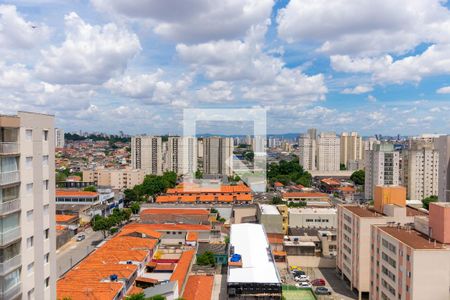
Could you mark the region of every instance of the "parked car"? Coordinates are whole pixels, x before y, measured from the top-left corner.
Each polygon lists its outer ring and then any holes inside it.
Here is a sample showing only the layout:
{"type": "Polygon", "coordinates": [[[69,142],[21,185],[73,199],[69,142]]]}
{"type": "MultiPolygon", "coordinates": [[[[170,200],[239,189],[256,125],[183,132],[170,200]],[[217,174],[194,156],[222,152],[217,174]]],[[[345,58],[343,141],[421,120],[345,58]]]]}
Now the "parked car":
{"type": "Polygon", "coordinates": [[[311,284],[314,286],[325,286],[326,284],[325,280],[320,278],[316,279],[315,279],[311,281],[311,284]]]}
{"type": "Polygon", "coordinates": [[[308,282],[300,282],[295,285],[295,286],[299,288],[310,288],[313,286],[308,282]]]}
{"type": "Polygon", "coordinates": [[[77,242],[84,240],[85,239],[85,235],[83,234],[77,236],[76,241],[79,241],[77,242]]]}
{"type": "Polygon", "coordinates": [[[330,295],[332,294],[330,290],[328,288],[324,287],[317,287],[315,290],[315,294],[318,295],[330,295]]]}
{"type": "Polygon", "coordinates": [[[305,275],[302,275],[294,277],[294,280],[300,282],[309,282],[310,279],[309,276],[305,275]]]}
{"type": "Polygon", "coordinates": [[[302,275],[306,275],[307,274],[303,271],[295,270],[291,273],[295,276],[294,277],[302,275]]]}

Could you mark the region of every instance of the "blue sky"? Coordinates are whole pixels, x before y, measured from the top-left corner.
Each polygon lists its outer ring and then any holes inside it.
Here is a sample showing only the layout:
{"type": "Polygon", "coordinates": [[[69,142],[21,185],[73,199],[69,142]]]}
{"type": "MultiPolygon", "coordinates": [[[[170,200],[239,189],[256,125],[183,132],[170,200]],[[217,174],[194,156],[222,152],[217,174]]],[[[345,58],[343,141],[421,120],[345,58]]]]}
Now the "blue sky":
{"type": "MultiPolygon", "coordinates": [[[[18,109],[56,114],[58,126],[68,131],[76,130],[158,134],[181,133],[182,113],[184,108],[267,108],[268,133],[300,133],[311,127],[329,131],[357,131],[364,135],[391,134],[449,133],[450,121],[446,116],[450,106],[450,16],[449,3],[438,0],[286,0],[281,1],[263,0],[171,0],[167,1],[85,0],[72,1],[52,0],[0,1],[0,113],[15,113],[18,109]]],[[[225,124],[202,129],[209,132],[230,133],[230,128],[225,124]]]]}

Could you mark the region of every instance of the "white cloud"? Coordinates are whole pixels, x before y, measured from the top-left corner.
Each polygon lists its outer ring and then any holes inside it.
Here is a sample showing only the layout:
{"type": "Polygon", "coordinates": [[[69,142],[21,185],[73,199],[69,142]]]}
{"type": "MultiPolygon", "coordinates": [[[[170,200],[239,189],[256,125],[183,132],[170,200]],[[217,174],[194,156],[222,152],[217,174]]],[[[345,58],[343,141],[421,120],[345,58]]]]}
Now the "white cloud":
{"type": "Polygon", "coordinates": [[[24,65],[18,64],[8,65],[0,61],[0,88],[19,88],[25,86],[25,84],[29,82],[31,77],[30,72],[24,65]]]}
{"type": "Polygon", "coordinates": [[[376,97],[372,95],[368,95],[367,99],[368,101],[373,103],[377,101],[377,98],[376,97]]]}
{"type": "Polygon", "coordinates": [[[270,17],[274,0],[224,0],[220,1],[204,0],[186,0],[182,1],[166,0],[167,1],[153,0],[132,1],[124,0],[92,0],[94,6],[100,10],[123,16],[127,18],[133,18],[146,21],[153,29],[155,33],[165,38],[180,42],[203,42],[211,40],[228,39],[241,38],[252,25],[263,22],[270,17]]]}
{"type": "Polygon", "coordinates": [[[371,86],[363,85],[359,85],[353,88],[346,88],[340,93],[345,94],[363,94],[374,90],[373,89],[371,86]]]}
{"type": "Polygon", "coordinates": [[[129,60],[133,58],[141,49],[138,37],[125,29],[118,28],[115,24],[111,23],[101,26],[97,25],[93,26],[84,22],[76,13],[73,12],[65,16],[65,26],[66,38],[60,47],[51,46],[48,50],[42,50],[42,60],[36,67],[36,71],[39,77],[46,81],[53,83],[66,84],[81,84],[85,83],[94,84],[100,84],[117,75],[121,74],[127,66],[129,60]]]}
{"type": "Polygon", "coordinates": [[[235,99],[234,97],[232,84],[224,81],[215,81],[210,84],[199,89],[196,93],[196,99],[202,102],[210,102],[214,103],[227,102],[233,101],[235,99]]]}
{"type": "Polygon", "coordinates": [[[436,93],[441,94],[450,94],[450,86],[444,86],[446,87],[442,87],[437,90],[436,89],[436,93]]]}
{"type": "Polygon", "coordinates": [[[338,0],[331,1],[325,0],[291,0],[286,7],[280,10],[277,18],[279,35],[284,39],[290,42],[299,41],[312,41],[320,44],[319,50],[332,54],[348,54],[352,53],[377,55],[384,52],[397,53],[402,53],[413,48],[423,42],[448,42],[449,36],[450,12],[442,5],[444,1],[438,0],[338,0]]]}
{"type": "Polygon", "coordinates": [[[50,32],[49,27],[42,23],[33,23],[24,19],[17,11],[16,7],[12,5],[4,5],[0,4],[0,48],[2,48],[13,51],[18,48],[27,49],[32,48],[44,42],[49,38],[50,32]]]}

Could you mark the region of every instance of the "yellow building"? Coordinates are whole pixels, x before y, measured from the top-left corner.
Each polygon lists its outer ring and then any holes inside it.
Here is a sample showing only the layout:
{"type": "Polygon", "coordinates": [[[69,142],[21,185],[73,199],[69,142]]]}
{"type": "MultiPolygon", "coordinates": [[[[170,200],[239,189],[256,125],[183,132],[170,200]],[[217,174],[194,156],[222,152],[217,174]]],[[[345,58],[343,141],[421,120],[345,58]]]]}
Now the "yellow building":
{"type": "Polygon", "coordinates": [[[383,207],[387,204],[394,204],[402,207],[406,207],[406,188],[402,186],[376,186],[374,193],[374,209],[378,212],[383,213],[383,207]]]}
{"type": "Polygon", "coordinates": [[[288,233],[289,220],[288,213],[288,207],[285,205],[277,205],[277,207],[279,211],[282,216],[282,227],[283,233],[287,235],[288,233]]]}

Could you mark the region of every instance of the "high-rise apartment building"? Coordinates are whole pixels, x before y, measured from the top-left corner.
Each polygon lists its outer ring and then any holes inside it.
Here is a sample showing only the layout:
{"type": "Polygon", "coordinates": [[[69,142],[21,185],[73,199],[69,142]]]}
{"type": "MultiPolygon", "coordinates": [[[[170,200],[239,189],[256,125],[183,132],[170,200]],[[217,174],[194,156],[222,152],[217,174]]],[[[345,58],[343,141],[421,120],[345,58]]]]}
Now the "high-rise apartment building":
{"type": "Polygon", "coordinates": [[[145,174],[162,175],[162,138],[157,136],[134,136],[131,140],[132,169],[140,169],[144,170],[145,174]]]}
{"type": "Polygon", "coordinates": [[[58,148],[64,148],[65,142],[64,134],[64,130],[60,128],[55,128],[55,147],[58,148]]]}
{"type": "Polygon", "coordinates": [[[220,174],[230,176],[233,172],[233,141],[231,138],[215,137],[209,137],[203,139],[203,172],[206,174],[220,174]]]}
{"type": "Polygon", "coordinates": [[[310,171],[316,170],[316,142],[315,138],[311,138],[311,134],[303,134],[299,136],[298,146],[299,144],[299,161],[300,165],[302,165],[305,170],[310,171]]]}
{"type": "Polygon", "coordinates": [[[166,171],[172,171],[180,175],[190,174],[194,174],[197,169],[197,139],[193,137],[168,137],[167,162],[167,167],[166,171]]]}
{"type": "Polygon", "coordinates": [[[55,162],[54,158],[55,140],[54,116],[24,112],[20,112],[15,116],[0,116],[0,202],[1,206],[0,249],[0,299],[56,299],[56,243],[55,220],[55,162]]]}
{"type": "Polygon", "coordinates": [[[342,132],[340,139],[340,164],[344,164],[348,170],[353,170],[355,166],[358,166],[358,162],[363,159],[364,146],[361,138],[357,132],[342,132]]]}
{"type": "Polygon", "coordinates": [[[439,156],[439,152],[434,148],[435,138],[428,136],[423,136],[421,137],[409,139],[409,149],[402,152],[402,159],[401,182],[407,189],[407,193],[408,199],[414,199],[421,200],[432,195],[438,195],[439,156]]]}
{"type": "Polygon", "coordinates": [[[336,171],[340,170],[340,140],[334,132],[323,132],[318,135],[316,140],[317,162],[317,170],[322,171],[336,171]]]}
{"type": "Polygon", "coordinates": [[[439,153],[439,169],[438,182],[439,180],[438,187],[438,195],[439,201],[450,202],[450,175],[449,171],[450,161],[450,135],[445,135],[439,137],[436,142],[436,148],[439,153]]]}
{"type": "Polygon", "coordinates": [[[388,143],[383,143],[379,144],[374,144],[373,150],[367,150],[365,157],[365,199],[373,199],[374,191],[375,186],[382,185],[399,185],[399,152],[395,151],[393,145],[388,143]]]}
{"type": "Polygon", "coordinates": [[[145,177],[145,172],[140,169],[97,169],[95,170],[83,170],[83,180],[87,182],[92,182],[96,185],[101,186],[109,186],[113,189],[130,189],[137,185],[142,183],[145,177]]]}

